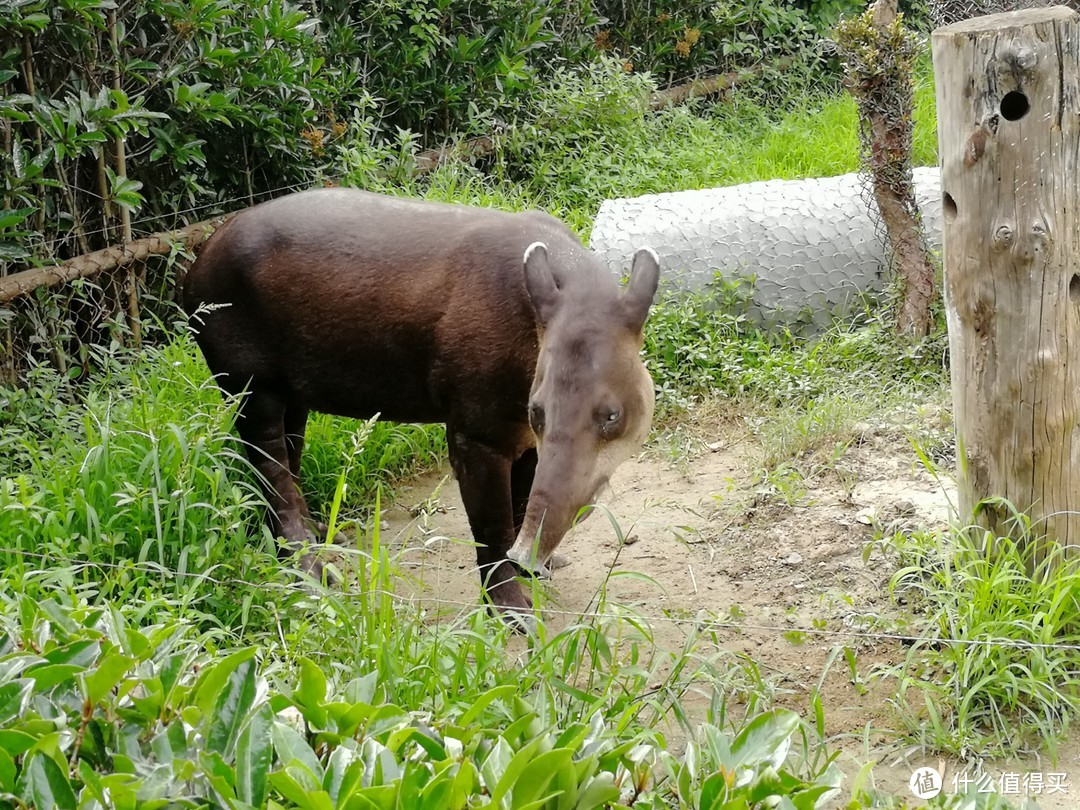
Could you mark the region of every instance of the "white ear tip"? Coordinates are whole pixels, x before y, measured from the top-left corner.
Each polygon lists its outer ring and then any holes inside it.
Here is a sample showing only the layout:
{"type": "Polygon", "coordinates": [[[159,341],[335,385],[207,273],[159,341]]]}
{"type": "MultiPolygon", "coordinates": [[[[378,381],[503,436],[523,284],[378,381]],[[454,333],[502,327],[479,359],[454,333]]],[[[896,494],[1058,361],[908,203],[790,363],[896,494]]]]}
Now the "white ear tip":
{"type": "Polygon", "coordinates": [[[528,263],[531,253],[538,248],[545,252],[546,252],[546,244],[537,240],[528,246],[524,254],[523,262],[528,263]]]}
{"type": "Polygon", "coordinates": [[[638,252],[647,252],[652,258],[654,262],[658,265],[660,264],[660,260],[658,255],[654,249],[648,246],[644,246],[639,248],[638,252]]]}

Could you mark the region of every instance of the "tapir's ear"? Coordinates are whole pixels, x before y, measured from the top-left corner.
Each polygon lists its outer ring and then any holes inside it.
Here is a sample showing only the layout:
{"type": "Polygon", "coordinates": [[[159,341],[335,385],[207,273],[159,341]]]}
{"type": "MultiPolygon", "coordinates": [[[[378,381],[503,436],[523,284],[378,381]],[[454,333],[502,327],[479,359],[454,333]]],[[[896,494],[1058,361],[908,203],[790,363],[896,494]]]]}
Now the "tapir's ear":
{"type": "Polygon", "coordinates": [[[534,242],[525,251],[523,260],[526,288],[541,325],[546,326],[556,311],[561,294],[549,267],[546,245],[541,242],[534,242]]]}
{"type": "Polygon", "coordinates": [[[636,332],[641,330],[654,299],[659,280],[659,260],[656,253],[651,248],[645,247],[637,251],[633,260],[629,279],[624,296],[624,305],[630,328],[636,332]]]}

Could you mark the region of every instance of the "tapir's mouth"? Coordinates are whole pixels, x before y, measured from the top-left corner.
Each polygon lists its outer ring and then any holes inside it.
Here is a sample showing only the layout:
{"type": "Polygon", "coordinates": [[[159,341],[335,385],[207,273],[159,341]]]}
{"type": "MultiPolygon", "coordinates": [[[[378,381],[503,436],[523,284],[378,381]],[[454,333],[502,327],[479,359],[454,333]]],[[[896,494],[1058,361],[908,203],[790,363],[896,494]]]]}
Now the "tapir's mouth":
{"type": "Polygon", "coordinates": [[[517,538],[514,544],[507,552],[506,557],[523,570],[541,578],[551,577],[551,568],[548,563],[567,533],[575,526],[581,523],[596,510],[595,505],[598,498],[608,486],[610,477],[604,476],[598,483],[590,497],[586,499],[584,506],[574,511],[568,526],[551,546],[541,553],[543,534],[542,521],[539,533],[541,540],[537,541],[535,532],[531,536],[523,531],[517,538]]]}

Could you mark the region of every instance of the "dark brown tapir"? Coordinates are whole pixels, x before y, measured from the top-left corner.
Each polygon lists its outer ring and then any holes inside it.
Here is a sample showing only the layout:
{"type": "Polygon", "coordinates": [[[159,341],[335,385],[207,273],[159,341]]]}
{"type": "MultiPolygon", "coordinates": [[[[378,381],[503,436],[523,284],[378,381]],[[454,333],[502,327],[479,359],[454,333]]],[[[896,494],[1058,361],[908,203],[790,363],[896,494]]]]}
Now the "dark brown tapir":
{"type": "MultiPolygon", "coordinates": [[[[541,574],[582,507],[592,503],[615,469],[641,446],[650,428],[654,404],[653,383],[640,358],[642,329],[658,285],[657,256],[648,248],[637,251],[626,288],[559,220],[539,212],[518,213],[402,199],[342,188],[301,192],[253,207],[235,216],[213,235],[185,279],[183,300],[208,364],[224,391],[244,396],[236,426],[252,460],[268,484],[271,528],[292,550],[318,537],[298,482],[306,421],[311,410],[365,419],[376,415],[399,422],[445,423],[450,458],[477,547],[478,568],[489,599],[502,611],[528,609],[531,604],[517,579],[514,564],[541,574]]],[[[308,554],[300,564],[318,575],[322,567],[308,554]]]]}

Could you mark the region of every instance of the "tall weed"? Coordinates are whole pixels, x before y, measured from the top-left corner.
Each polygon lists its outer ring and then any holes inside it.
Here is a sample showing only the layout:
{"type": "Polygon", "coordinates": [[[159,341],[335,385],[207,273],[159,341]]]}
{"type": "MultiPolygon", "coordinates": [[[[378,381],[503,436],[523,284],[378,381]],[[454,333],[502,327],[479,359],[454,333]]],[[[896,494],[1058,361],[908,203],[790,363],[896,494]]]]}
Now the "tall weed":
{"type": "Polygon", "coordinates": [[[927,747],[964,756],[1006,756],[1048,749],[1052,758],[1080,703],[1080,566],[1056,546],[1038,562],[1032,553],[1038,541],[1022,515],[1017,515],[1018,538],[993,537],[975,526],[952,532],[897,536],[893,541],[902,566],[893,577],[889,588],[895,598],[904,598],[925,627],[902,664],[882,669],[881,674],[897,681],[896,706],[913,736],[927,747]]]}

